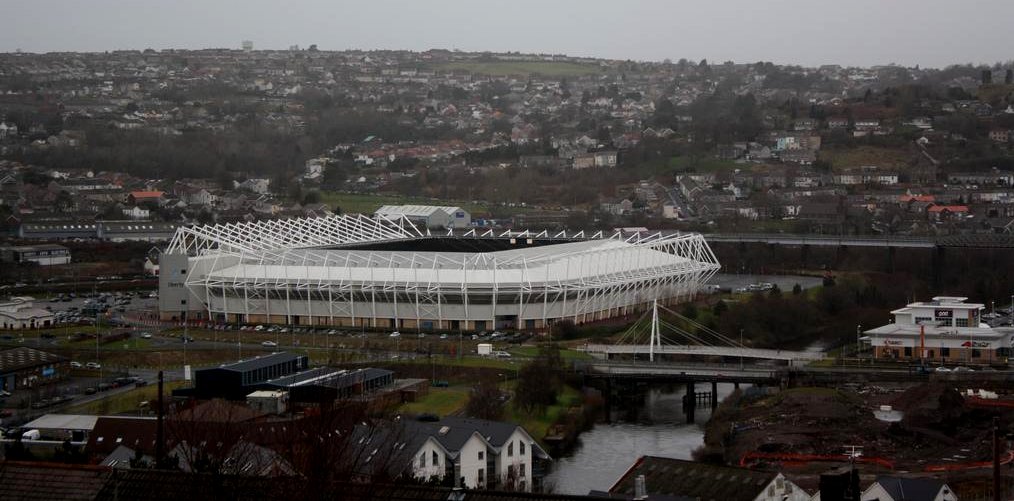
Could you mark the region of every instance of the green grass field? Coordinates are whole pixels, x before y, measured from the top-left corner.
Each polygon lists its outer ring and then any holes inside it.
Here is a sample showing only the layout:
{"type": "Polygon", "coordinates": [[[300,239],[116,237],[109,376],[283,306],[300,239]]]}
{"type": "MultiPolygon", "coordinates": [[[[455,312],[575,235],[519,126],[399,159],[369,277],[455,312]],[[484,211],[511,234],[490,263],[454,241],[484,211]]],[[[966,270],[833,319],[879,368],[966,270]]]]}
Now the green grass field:
{"type": "Polygon", "coordinates": [[[469,388],[463,385],[457,385],[446,388],[430,388],[429,393],[415,402],[402,404],[398,409],[399,412],[410,414],[420,414],[427,413],[445,417],[461,410],[467,404],[469,388]]]}
{"type": "Polygon", "coordinates": [[[571,77],[605,73],[605,70],[595,65],[565,62],[544,62],[476,61],[474,62],[452,62],[435,65],[435,69],[446,71],[464,70],[469,72],[490,75],[525,75],[536,74],[551,77],[571,77]]]}
{"type": "Polygon", "coordinates": [[[692,169],[699,173],[730,171],[739,168],[743,166],[732,161],[715,158],[711,156],[704,156],[696,158],[692,158],[688,156],[677,156],[669,158],[668,168],[673,171],[680,171],[688,169],[692,169]]]}
{"type": "Polygon", "coordinates": [[[838,172],[844,169],[870,165],[882,168],[902,168],[907,167],[912,155],[904,150],[872,146],[862,146],[854,148],[832,148],[824,149],[819,152],[819,159],[830,162],[833,171],[838,172]]]}
{"type": "Polygon", "coordinates": [[[338,206],[343,213],[356,213],[371,214],[383,205],[415,204],[422,205],[444,205],[459,206],[473,214],[480,214],[488,212],[488,208],[482,205],[464,201],[438,200],[422,197],[406,197],[394,195],[356,194],[321,191],[321,201],[332,207],[338,206]]]}

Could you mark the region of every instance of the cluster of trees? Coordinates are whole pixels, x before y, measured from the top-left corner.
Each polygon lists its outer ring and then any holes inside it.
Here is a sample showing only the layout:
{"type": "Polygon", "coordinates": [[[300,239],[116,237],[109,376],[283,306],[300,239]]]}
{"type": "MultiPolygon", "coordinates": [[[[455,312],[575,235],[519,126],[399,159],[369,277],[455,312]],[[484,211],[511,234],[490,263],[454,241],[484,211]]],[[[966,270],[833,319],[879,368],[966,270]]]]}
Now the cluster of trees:
{"type": "Polygon", "coordinates": [[[562,371],[564,366],[558,346],[554,344],[545,344],[540,346],[538,355],[532,362],[519,370],[514,397],[514,406],[527,413],[531,414],[544,411],[547,407],[555,404],[564,384],[562,371]]]}
{"type": "Polygon", "coordinates": [[[888,317],[887,312],[899,304],[890,302],[877,284],[860,278],[849,277],[841,280],[830,280],[814,293],[805,293],[798,285],[789,293],[776,288],[770,292],[753,294],[748,300],[733,302],[719,301],[708,310],[701,311],[695,308],[685,308],[682,314],[687,317],[700,319],[706,326],[735,339],[741,332],[748,345],[761,348],[781,348],[786,349],[803,348],[802,344],[819,339],[835,344],[852,340],[857,325],[874,326],[884,323],[888,317]]]}

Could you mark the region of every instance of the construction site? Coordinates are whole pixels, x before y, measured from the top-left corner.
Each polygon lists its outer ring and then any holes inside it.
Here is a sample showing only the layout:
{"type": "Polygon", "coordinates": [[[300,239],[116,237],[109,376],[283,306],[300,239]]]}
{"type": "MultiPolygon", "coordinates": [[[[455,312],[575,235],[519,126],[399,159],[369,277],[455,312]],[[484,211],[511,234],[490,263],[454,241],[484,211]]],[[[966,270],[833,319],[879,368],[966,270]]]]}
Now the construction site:
{"type": "Polygon", "coordinates": [[[706,427],[705,446],[695,453],[699,458],[752,468],[780,470],[802,486],[816,488],[820,474],[833,468],[853,463],[863,478],[886,474],[913,474],[934,476],[944,480],[958,492],[965,492],[961,499],[974,499],[988,490],[992,483],[994,448],[994,418],[997,418],[999,461],[1007,493],[1014,484],[1014,454],[1009,441],[1014,426],[1014,395],[1001,388],[991,390],[959,388],[948,382],[937,381],[918,384],[861,385],[826,388],[809,387],[786,389],[749,388],[736,391],[718,407],[706,427]]]}

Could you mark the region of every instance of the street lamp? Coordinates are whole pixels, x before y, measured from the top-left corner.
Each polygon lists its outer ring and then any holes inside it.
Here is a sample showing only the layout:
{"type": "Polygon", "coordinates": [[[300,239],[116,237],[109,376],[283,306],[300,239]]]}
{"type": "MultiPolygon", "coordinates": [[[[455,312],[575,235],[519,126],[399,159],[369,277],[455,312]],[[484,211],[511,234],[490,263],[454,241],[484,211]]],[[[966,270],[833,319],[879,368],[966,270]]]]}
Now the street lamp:
{"type": "Polygon", "coordinates": [[[856,335],[856,349],[857,367],[860,363],[861,339],[860,341],[861,334],[861,324],[857,324],[856,335]]]}

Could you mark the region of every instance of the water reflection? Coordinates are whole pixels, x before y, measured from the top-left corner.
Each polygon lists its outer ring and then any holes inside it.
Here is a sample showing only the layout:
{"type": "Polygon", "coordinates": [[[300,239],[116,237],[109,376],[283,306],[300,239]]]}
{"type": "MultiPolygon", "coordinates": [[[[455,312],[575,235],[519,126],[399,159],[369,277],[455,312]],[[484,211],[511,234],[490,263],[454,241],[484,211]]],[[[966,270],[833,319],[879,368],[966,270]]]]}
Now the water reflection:
{"type": "MultiPolygon", "coordinates": [[[[682,399],[685,394],[685,385],[651,387],[626,398],[615,398],[610,402],[608,414],[591,429],[581,435],[580,443],[569,456],[556,458],[553,470],[546,480],[556,493],[573,494],[586,494],[591,490],[607,490],[641,455],[653,455],[685,459],[690,459],[693,450],[703,444],[703,426],[710,417],[711,408],[697,408],[695,424],[687,424],[682,408],[682,399]]],[[[733,384],[718,384],[718,399],[723,399],[733,391],[733,384]]],[[[710,392],[711,384],[697,384],[696,392],[710,392]]]]}

